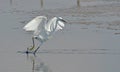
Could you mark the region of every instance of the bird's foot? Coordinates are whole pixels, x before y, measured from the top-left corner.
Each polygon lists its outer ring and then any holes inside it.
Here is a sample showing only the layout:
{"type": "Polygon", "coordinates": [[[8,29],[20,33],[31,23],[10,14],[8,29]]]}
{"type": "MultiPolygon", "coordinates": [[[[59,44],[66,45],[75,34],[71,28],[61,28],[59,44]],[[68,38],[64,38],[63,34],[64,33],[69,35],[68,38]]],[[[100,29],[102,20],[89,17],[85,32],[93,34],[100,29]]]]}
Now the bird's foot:
{"type": "Polygon", "coordinates": [[[34,51],[33,54],[36,55],[36,51],[34,51]]]}
{"type": "Polygon", "coordinates": [[[32,52],[27,50],[25,53],[27,54],[32,53],[32,52]]]}
{"type": "Polygon", "coordinates": [[[35,45],[31,46],[27,49],[31,51],[34,50],[35,46],[33,46],[35,45]]]}
{"type": "Polygon", "coordinates": [[[29,54],[29,51],[24,52],[27,54],[29,54]]]}
{"type": "Polygon", "coordinates": [[[35,53],[34,52],[33,50],[29,50],[29,49],[28,47],[25,53],[27,54],[31,53],[35,53]]]}

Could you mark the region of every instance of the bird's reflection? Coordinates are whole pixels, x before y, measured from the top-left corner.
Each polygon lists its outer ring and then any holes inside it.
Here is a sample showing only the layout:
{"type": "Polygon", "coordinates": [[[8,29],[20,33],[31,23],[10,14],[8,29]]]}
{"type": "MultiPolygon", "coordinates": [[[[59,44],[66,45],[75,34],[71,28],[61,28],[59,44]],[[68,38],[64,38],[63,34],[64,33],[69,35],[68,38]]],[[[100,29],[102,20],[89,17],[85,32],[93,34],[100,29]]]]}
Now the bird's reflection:
{"type": "Polygon", "coordinates": [[[43,4],[44,4],[43,0],[40,0],[41,8],[43,8],[43,4]]]}
{"type": "Polygon", "coordinates": [[[13,0],[10,0],[10,4],[12,7],[13,1],[13,0]]]}
{"type": "Polygon", "coordinates": [[[52,72],[46,64],[39,58],[33,55],[27,55],[27,59],[31,61],[32,67],[32,72],[52,72]]]}
{"type": "Polygon", "coordinates": [[[77,0],[77,7],[80,7],[80,0],[77,0]]]}

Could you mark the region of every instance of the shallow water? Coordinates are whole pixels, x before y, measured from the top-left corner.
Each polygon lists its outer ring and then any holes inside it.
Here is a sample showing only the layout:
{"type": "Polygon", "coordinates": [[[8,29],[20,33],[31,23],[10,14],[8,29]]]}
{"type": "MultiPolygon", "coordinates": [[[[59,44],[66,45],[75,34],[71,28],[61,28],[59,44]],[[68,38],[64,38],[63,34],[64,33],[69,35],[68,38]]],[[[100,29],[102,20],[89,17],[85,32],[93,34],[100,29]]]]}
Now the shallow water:
{"type": "Polygon", "coordinates": [[[58,0],[60,1],[52,0],[46,0],[40,1],[26,0],[3,0],[5,1],[0,1],[0,38],[1,42],[0,43],[0,71],[5,72],[59,72],[116,72],[120,71],[119,66],[120,68],[120,43],[120,15],[119,11],[120,1],[118,0],[103,0],[99,1],[95,0],[79,0],[82,2],[78,3],[77,2],[79,1],[71,0],[58,0]],[[28,57],[26,54],[18,53],[18,51],[25,51],[27,47],[28,47],[32,44],[31,39],[31,34],[23,31],[22,28],[27,22],[39,15],[44,15],[50,18],[54,16],[60,16],[64,18],[68,23],[67,23],[65,28],[61,31],[56,33],[52,38],[42,45],[41,49],[39,49],[38,53],[36,54],[36,58],[35,56],[31,54],[28,57]]]}

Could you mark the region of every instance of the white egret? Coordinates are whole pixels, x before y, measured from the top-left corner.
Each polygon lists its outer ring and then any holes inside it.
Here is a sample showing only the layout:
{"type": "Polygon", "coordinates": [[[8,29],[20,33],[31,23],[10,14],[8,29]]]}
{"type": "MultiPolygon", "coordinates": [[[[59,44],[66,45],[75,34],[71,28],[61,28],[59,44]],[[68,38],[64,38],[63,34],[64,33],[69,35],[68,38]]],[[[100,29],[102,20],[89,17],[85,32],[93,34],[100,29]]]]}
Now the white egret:
{"type": "Polygon", "coordinates": [[[38,16],[32,20],[22,28],[26,31],[33,31],[32,42],[33,40],[33,46],[31,48],[27,48],[26,54],[27,53],[34,53],[35,54],[42,44],[49,39],[52,35],[52,33],[53,35],[56,31],[61,30],[63,29],[65,25],[64,24],[66,23],[65,19],[64,21],[62,17],[54,17],[48,21],[47,22],[47,17],[43,16],[38,16]],[[35,46],[34,39],[37,39],[39,42],[40,40],[40,42],[39,46],[35,49],[35,46]]]}

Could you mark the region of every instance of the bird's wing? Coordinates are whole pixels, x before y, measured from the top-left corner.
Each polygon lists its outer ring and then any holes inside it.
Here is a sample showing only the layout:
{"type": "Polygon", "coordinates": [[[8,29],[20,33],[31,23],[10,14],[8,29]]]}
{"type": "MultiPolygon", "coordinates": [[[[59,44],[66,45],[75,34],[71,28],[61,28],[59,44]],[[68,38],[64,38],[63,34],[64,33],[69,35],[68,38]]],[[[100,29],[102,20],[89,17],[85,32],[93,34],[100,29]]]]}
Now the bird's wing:
{"type": "Polygon", "coordinates": [[[65,26],[63,22],[58,20],[58,19],[59,18],[55,17],[50,20],[49,21],[45,26],[45,30],[46,30],[48,34],[50,34],[59,30],[63,29],[64,25],[65,26]]]}
{"type": "Polygon", "coordinates": [[[54,18],[50,19],[46,25],[45,23],[45,30],[49,32],[52,32],[55,26],[57,20],[54,16],[54,18]]]}
{"type": "Polygon", "coordinates": [[[40,20],[37,19],[37,17],[33,19],[22,28],[26,31],[35,31],[39,25],[42,21],[42,19],[40,20]]]}
{"type": "Polygon", "coordinates": [[[55,30],[58,31],[58,30],[62,30],[65,26],[65,25],[62,21],[58,21],[57,24],[57,26],[55,30]]]}
{"type": "Polygon", "coordinates": [[[42,34],[43,36],[45,33],[45,25],[47,22],[47,17],[42,17],[42,21],[41,19],[40,22],[36,28],[34,32],[34,36],[37,36],[42,34]]]}

